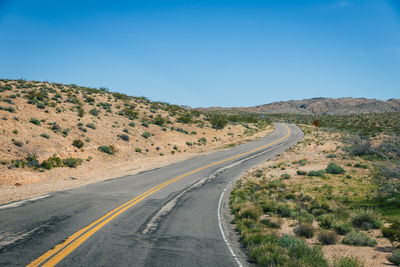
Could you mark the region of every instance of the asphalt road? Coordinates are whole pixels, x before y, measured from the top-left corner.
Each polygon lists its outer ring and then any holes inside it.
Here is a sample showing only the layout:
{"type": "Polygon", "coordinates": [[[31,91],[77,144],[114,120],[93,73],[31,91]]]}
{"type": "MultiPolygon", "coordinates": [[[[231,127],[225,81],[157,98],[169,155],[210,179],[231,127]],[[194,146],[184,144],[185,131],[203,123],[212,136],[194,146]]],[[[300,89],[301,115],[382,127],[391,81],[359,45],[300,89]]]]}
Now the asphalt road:
{"type": "MultiPolygon", "coordinates": [[[[16,207],[0,208],[0,266],[40,266],[121,266],[238,266],[238,261],[231,255],[237,250],[233,244],[228,245],[222,235],[218,218],[218,206],[221,194],[234,179],[253,166],[285,151],[304,137],[302,131],[296,125],[276,124],[274,132],[264,138],[226,150],[217,152],[138,174],[105,181],[70,190],[53,193],[49,197],[26,203],[16,207]]],[[[237,254],[240,263],[246,265],[245,259],[237,254]]],[[[226,233],[228,244],[230,234],[226,233]]]]}

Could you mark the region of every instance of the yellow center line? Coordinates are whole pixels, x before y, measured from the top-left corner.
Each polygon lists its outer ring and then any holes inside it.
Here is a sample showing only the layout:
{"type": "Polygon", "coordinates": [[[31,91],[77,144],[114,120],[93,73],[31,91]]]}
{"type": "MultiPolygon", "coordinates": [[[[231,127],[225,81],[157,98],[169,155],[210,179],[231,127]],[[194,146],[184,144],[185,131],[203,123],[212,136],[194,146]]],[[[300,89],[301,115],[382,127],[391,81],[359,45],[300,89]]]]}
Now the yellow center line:
{"type": "Polygon", "coordinates": [[[290,129],[286,124],[287,133],[285,136],[273,142],[255,149],[218,161],[183,174],[173,178],[154,187],[128,201],[114,209],[106,214],[70,236],[62,243],[58,244],[53,248],[42,255],[27,265],[29,267],[40,266],[38,265],[44,264],[41,266],[54,266],[58,263],[78,247],[96,232],[116,217],[128,209],[154,193],[170,184],[180,180],[190,175],[211,167],[258,151],[275,144],[289,137],[290,135],[290,129]]]}

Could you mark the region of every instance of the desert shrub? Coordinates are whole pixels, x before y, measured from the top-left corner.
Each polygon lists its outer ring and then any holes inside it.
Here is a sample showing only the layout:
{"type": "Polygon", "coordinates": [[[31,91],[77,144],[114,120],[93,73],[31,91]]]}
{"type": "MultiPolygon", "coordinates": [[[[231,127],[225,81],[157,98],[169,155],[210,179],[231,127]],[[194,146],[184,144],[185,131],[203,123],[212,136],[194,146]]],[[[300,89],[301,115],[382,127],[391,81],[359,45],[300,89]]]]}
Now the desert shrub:
{"type": "Polygon", "coordinates": [[[346,257],[337,258],[333,260],[333,267],[364,267],[364,262],[360,260],[360,259],[354,256],[344,256],[346,257]]]}
{"type": "Polygon", "coordinates": [[[31,118],[29,122],[35,125],[40,126],[41,124],[41,123],[38,119],[32,118],[31,118]]]}
{"type": "Polygon", "coordinates": [[[398,221],[393,223],[390,226],[386,227],[383,228],[382,231],[383,236],[387,238],[392,242],[390,243],[400,242],[400,222],[398,221]]]}
{"type": "Polygon", "coordinates": [[[159,115],[158,115],[153,119],[152,123],[157,125],[162,126],[164,125],[166,121],[165,118],[164,118],[159,115]]]}
{"type": "Polygon", "coordinates": [[[70,128],[66,128],[62,131],[62,135],[65,137],[69,134],[70,130],[70,128]]]}
{"type": "Polygon", "coordinates": [[[125,108],[120,112],[119,111],[119,115],[125,116],[126,117],[130,119],[131,120],[135,119],[136,117],[137,119],[138,114],[139,113],[132,108],[128,107],[127,107],[125,108]]]}
{"type": "Polygon", "coordinates": [[[343,235],[344,235],[352,231],[353,229],[351,225],[347,223],[339,223],[334,226],[334,229],[338,234],[343,235]]]}
{"type": "Polygon", "coordinates": [[[103,145],[98,147],[98,150],[104,153],[111,155],[115,154],[117,151],[117,150],[114,146],[110,145],[109,146],[105,145],[103,145]]]}
{"type": "Polygon", "coordinates": [[[63,165],[71,168],[75,168],[81,164],[82,163],[82,159],[78,158],[65,158],[67,159],[63,159],[63,165]]]}
{"type": "Polygon", "coordinates": [[[148,123],[145,121],[141,123],[141,125],[147,128],[148,128],[149,124],[148,126],[148,123]]]}
{"type": "Polygon", "coordinates": [[[295,172],[299,175],[305,175],[308,173],[306,171],[298,170],[295,172]]]}
{"type": "Polygon", "coordinates": [[[288,205],[284,204],[279,204],[281,205],[278,205],[277,209],[277,213],[281,215],[283,217],[290,217],[292,211],[288,205]]]}
{"type": "Polygon", "coordinates": [[[315,230],[312,224],[302,223],[303,224],[299,224],[294,230],[294,234],[295,232],[296,236],[308,238],[312,238],[314,235],[315,230]]]}
{"type": "Polygon", "coordinates": [[[18,140],[12,139],[12,141],[15,146],[22,147],[23,146],[23,142],[18,140]]]}
{"type": "Polygon", "coordinates": [[[266,201],[266,202],[261,204],[261,206],[263,210],[264,213],[273,212],[275,212],[277,209],[278,203],[276,201],[270,200],[271,201],[266,201]]]}
{"type": "Polygon", "coordinates": [[[72,144],[74,146],[80,149],[84,146],[83,140],[82,142],[80,139],[75,139],[72,144]]]}
{"type": "Polygon", "coordinates": [[[128,142],[130,138],[129,137],[129,136],[125,134],[121,134],[117,136],[120,138],[120,139],[125,141],[128,142]]]}
{"type": "Polygon", "coordinates": [[[130,125],[128,126],[135,127],[135,123],[133,122],[132,122],[128,124],[130,125]]]}
{"type": "Polygon", "coordinates": [[[192,117],[189,115],[184,115],[182,116],[181,116],[177,118],[177,122],[184,123],[186,124],[192,122],[192,117]]]}
{"type": "Polygon", "coordinates": [[[188,141],[187,140],[186,145],[191,146],[193,145],[193,143],[188,141]]]}
{"type": "Polygon", "coordinates": [[[95,130],[97,128],[95,124],[93,123],[87,123],[86,126],[87,127],[95,130]]]}
{"type": "Polygon", "coordinates": [[[50,137],[47,133],[43,133],[39,135],[42,137],[48,139],[50,139],[50,137]]]}
{"type": "Polygon", "coordinates": [[[96,108],[94,108],[90,110],[89,113],[94,116],[98,116],[99,112],[96,108]]]}
{"type": "Polygon", "coordinates": [[[358,156],[369,155],[373,155],[375,152],[375,150],[373,149],[371,144],[369,140],[364,140],[358,139],[360,140],[353,140],[353,144],[349,147],[346,148],[346,151],[350,153],[352,155],[358,156]]]}
{"type": "Polygon", "coordinates": [[[151,133],[147,132],[143,132],[142,137],[146,138],[146,139],[150,137],[151,135],[151,133]]]}
{"type": "Polygon", "coordinates": [[[207,139],[204,137],[200,138],[198,140],[199,143],[206,144],[207,143],[207,139]]]}
{"type": "Polygon", "coordinates": [[[216,129],[220,129],[224,128],[228,121],[224,115],[213,115],[210,119],[211,126],[216,129]]]}
{"type": "Polygon", "coordinates": [[[283,220],[281,218],[275,217],[271,217],[273,218],[266,218],[262,220],[261,221],[262,224],[266,225],[266,226],[271,228],[280,229],[283,223],[283,220]]]}
{"type": "Polygon", "coordinates": [[[337,236],[336,232],[328,230],[323,230],[325,231],[320,231],[318,235],[318,241],[322,243],[324,245],[329,245],[336,244],[338,240],[338,236],[337,236]]]}
{"type": "Polygon", "coordinates": [[[308,174],[308,176],[314,176],[323,177],[325,173],[325,171],[323,170],[319,170],[317,171],[310,171],[308,174]]]}
{"type": "Polygon", "coordinates": [[[262,213],[261,209],[259,207],[255,206],[248,206],[250,207],[246,207],[240,210],[239,214],[238,212],[238,217],[241,218],[246,218],[256,220],[259,218],[262,213]]]}
{"type": "Polygon", "coordinates": [[[392,263],[395,265],[400,266],[400,249],[396,249],[398,250],[394,250],[391,254],[392,255],[387,256],[387,259],[392,263]]]}
{"type": "Polygon", "coordinates": [[[61,127],[56,123],[54,123],[56,122],[52,123],[51,130],[55,132],[61,131],[61,127]]]}
{"type": "Polygon", "coordinates": [[[353,226],[356,227],[361,228],[365,230],[381,228],[382,224],[379,219],[379,215],[375,210],[371,209],[359,209],[354,211],[353,211],[351,215],[352,221],[353,226]]]}
{"type": "Polygon", "coordinates": [[[291,175],[287,173],[285,173],[281,175],[281,178],[284,179],[290,179],[291,177],[291,175]]]}
{"type": "Polygon", "coordinates": [[[337,158],[337,155],[335,154],[329,154],[328,153],[327,158],[337,158]]]}
{"type": "Polygon", "coordinates": [[[40,168],[41,167],[45,169],[49,170],[56,167],[62,167],[63,165],[63,160],[59,157],[55,155],[51,157],[50,157],[46,160],[45,160],[40,164],[40,168]]]}
{"type": "Polygon", "coordinates": [[[333,227],[335,220],[333,216],[329,214],[323,214],[318,218],[319,224],[320,227],[324,229],[331,229],[333,227]]]}
{"type": "MultiPolygon", "coordinates": [[[[286,262],[291,264],[288,266],[297,266],[328,267],[328,262],[324,257],[321,248],[317,246],[313,247],[308,246],[305,242],[296,238],[284,236],[278,241],[278,245],[287,249],[287,253],[290,257],[290,261],[286,262]]],[[[266,265],[269,266],[277,266],[275,265],[266,265]]],[[[285,263],[281,263],[284,265],[285,263]]]]}
{"type": "Polygon", "coordinates": [[[346,234],[342,241],[343,244],[357,246],[368,246],[372,247],[377,245],[377,242],[369,237],[369,236],[362,232],[359,232],[353,231],[347,234],[346,234]]]}
{"type": "Polygon", "coordinates": [[[341,167],[336,164],[337,163],[332,162],[330,163],[329,163],[326,169],[326,173],[335,174],[341,174],[345,173],[345,170],[341,167]]]}
{"type": "Polygon", "coordinates": [[[142,149],[137,147],[136,149],[135,147],[135,152],[141,153],[142,151],[142,149]]]}

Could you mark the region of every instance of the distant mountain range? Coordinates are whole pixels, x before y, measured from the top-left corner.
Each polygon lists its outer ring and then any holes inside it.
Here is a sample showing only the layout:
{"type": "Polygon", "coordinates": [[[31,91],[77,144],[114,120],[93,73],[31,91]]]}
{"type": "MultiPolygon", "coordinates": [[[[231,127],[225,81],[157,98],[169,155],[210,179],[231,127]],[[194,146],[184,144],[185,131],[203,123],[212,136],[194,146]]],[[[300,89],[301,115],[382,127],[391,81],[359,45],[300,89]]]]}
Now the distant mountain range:
{"type": "Polygon", "coordinates": [[[243,111],[261,113],[278,114],[282,113],[291,114],[313,114],[317,115],[324,114],[350,114],[371,113],[400,112],[400,99],[391,99],[384,101],[375,99],[357,98],[353,98],[349,97],[345,98],[326,98],[320,97],[311,99],[297,100],[283,101],[251,107],[240,107],[224,108],[220,107],[200,108],[198,110],[243,111]]]}

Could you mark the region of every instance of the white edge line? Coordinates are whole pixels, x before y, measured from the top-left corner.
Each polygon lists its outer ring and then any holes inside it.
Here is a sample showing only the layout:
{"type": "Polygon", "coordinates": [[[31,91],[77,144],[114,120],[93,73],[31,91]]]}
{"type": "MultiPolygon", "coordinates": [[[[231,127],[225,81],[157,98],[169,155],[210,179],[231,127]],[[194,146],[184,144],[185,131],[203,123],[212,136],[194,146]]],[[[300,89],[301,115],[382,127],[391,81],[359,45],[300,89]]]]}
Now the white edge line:
{"type": "Polygon", "coordinates": [[[231,254],[239,267],[243,267],[242,263],[239,261],[238,257],[233,250],[230,244],[225,235],[222,224],[221,213],[221,206],[222,200],[227,188],[231,185],[232,182],[230,182],[224,189],[221,194],[220,197],[218,204],[218,214],[217,212],[218,222],[219,228],[222,235],[223,239],[227,246],[231,254]]]}
{"type": "Polygon", "coordinates": [[[37,197],[20,201],[15,202],[8,204],[7,204],[0,206],[0,210],[9,208],[18,207],[24,204],[25,203],[31,202],[45,198],[51,196],[51,194],[48,194],[37,197]]]}

